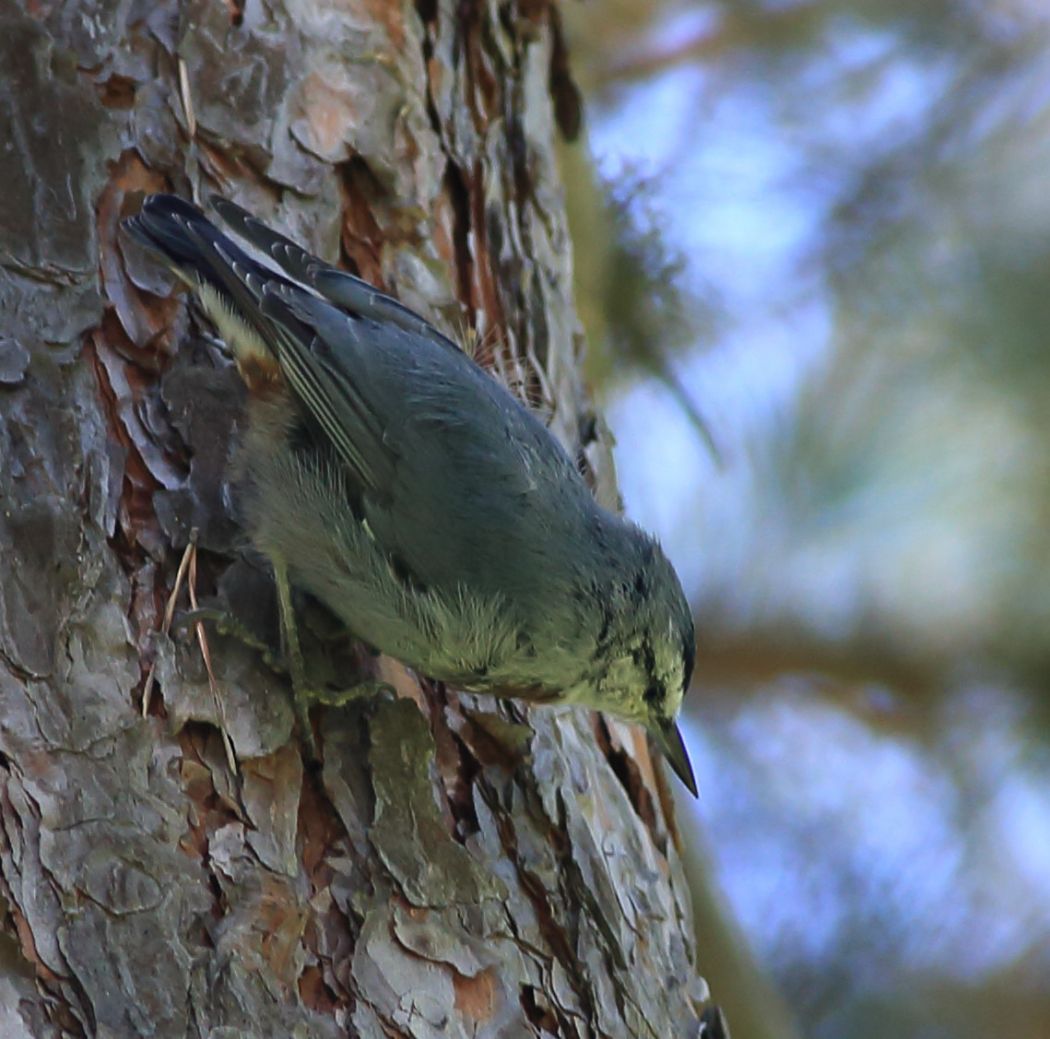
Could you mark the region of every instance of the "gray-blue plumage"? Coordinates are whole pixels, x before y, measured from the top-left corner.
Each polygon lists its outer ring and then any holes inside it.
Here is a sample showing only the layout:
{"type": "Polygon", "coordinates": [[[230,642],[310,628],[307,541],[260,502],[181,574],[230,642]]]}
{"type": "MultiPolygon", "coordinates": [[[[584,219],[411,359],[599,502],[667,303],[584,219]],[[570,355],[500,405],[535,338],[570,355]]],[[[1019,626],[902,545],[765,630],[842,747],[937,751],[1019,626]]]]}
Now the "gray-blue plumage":
{"type": "Polygon", "coordinates": [[[196,290],[231,348],[249,387],[250,418],[238,462],[252,540],[272,560],[279,585],[300,586],[325,602],[355,634],[428,675],[469,689],[606,710],[648,727],[683,780],[696,792],[675,719],[693,667],[694,641],[691,615],[679,581],[659,546],[635,526],[599,507],[571,460],[539,419],[432,325],[371,285],[322,262],[228,201],[214,200],[215,208],[235,233],[280,270],[258,261],[212,225],[197,208],[173,196],[152,196],[126,228],[157,252],[196,290]]]}

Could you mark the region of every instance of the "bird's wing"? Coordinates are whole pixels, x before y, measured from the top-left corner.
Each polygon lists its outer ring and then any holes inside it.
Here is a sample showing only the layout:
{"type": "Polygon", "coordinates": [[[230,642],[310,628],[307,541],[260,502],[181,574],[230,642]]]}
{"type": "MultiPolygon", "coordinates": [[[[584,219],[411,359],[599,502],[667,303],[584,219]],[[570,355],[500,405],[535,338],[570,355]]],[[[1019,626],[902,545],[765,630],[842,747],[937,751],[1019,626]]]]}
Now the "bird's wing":
{"type": "Polygon", "coordinates": [[[388,496],[399,457],[385,435],[387,421],[354,373],[365,365],[355,365],[355,355],[371,348],[362,336],[358,322],[336,310],[325,301],[308,296],[292,287],[276,286],[262,295],[261,309],[271,326],[272,341],[283,373],[294,392],[362,488],[381,500],[388,496]]]}
{"type": "Polygon", "coordinates": [[[138,240],[161,253],[185,281],[199,289],[202,301],[235,354],[251,390],[251,372],[262,369],[261,391],[285,383],[306,418],[303,443],[327,448],[342,464],[348,485],[379,544],[425,587],[455,588],[462,584],[495,594],[543,580],[549,544],[572,545],[579,534],[574,525],[589,495],[568,458],[540,422],[462,351],[421,318],[357,278],[336,271],[228,202],[216,205],[237,236],[252,247],[253,255],[217,228],[193,205],[172,196],[152,196],[126,227],[138,240]]]}
{"type": "Polygon", "coordinates": [[[307,286],[336,306],[381,324],[386,323],[438,343],[444,348],[459,352],[459,347],[431,324],[397,300],[381,292],[368,282],[321,260],[306,251],[289,239],[266,225],[238,205],[218,196],[211,196],[211,204],[227,225],[239,236],[277,264],[292,278],[307,286]]]}
{"type": "Polygon", "coordinates": [[[245,236],[256,248],[279,263],[288,276],[255,259],[208,220],[198,208],[175,196],[155,195],[146,200],[139,215],[125,222],[128,233],[161,255],[182,279],[198,290],[205,307],[228,342],[251,389],[251,372],[261,367],[269,369],[267,379],[285,380],[344,464],[354,486],[381,499],[389,492],[398,456],[384,436],[385,423],[382,408],[366,396],[355,381],[355,373],[368,369],[368,351],[378,348],[362,335],[362,325],[377,326],[351,317],[305,285],[303,276],[320,261],[237,209],[245,236]]]}

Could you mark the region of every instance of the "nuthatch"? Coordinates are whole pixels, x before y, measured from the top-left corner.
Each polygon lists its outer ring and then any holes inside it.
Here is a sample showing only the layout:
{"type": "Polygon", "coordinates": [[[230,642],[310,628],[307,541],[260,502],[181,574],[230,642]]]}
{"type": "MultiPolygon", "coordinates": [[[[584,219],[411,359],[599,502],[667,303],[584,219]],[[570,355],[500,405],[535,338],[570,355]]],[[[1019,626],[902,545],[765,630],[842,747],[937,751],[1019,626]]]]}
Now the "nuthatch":
{"type": "Polygon", "coordinates": [[[125,226],[133,237],[162,256],[178,277],[194,289],[231,350],[249,392],[249,424],[239,451],[244,513],[252,541],[273,565],[284,638],[299,703],[307,687],[291,599],[293,585],[320,599],[358,637],[428,676],[465,690],[604,711],[646,727],[678,776],[695,795],[695,781],[676,720],[693,668],[696,647],[691,612],[673,568],[656,542],[631,523],[599,506],[572,461],[543,423],[437,328],[373,286],[312,256],[229,201],[213,199],[213,206],[232,231],[270,263],[260,262],[215,227],[196,207],[174,196],[153,195],[125,226]]]}

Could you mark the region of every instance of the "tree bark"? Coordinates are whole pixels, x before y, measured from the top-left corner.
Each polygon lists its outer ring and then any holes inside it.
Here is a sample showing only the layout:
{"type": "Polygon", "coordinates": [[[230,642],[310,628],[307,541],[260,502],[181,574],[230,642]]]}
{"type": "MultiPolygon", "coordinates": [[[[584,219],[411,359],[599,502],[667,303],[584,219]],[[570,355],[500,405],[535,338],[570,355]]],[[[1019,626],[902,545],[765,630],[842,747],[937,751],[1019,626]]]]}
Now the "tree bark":
{"type": "Polygon", "coordinates": [[[613,479],[576,371],[581,339],[570,296],[571,254],[553,150],[556,132],[573,133],[579,115],[554,9],[547,3],[240,0],[47,2],[1,6],[0,189],[0,670],[0,1034],[7,1036],[698,1036],[706,988],[696,971],[691,916],[665,788],[639,731],[583,713],[533,709],[455,693],[322,632],[312,639],[314,666],[390,681],[399,695],[313,711],[324,763],[304,764],[285,681],[241,643],[208,630],[213,690],[195,637],[157,634],[190,540],[196,561],[180,592],[215,598],[264,627],[272,622],[269,574],[246,549],[225,467],[240,421],[240,380],[197,312],[116,229],[145,191],[170,190],[199,200],[219,191],[477,344],[483,361],[514,373],[543,401],[556,431],[607,496],[613,479]],[[156,679],[145,718],[138,709],[151,668],[156,679]],[[229,769],[220,730],[229,734],[238,767],[229,769]]]}

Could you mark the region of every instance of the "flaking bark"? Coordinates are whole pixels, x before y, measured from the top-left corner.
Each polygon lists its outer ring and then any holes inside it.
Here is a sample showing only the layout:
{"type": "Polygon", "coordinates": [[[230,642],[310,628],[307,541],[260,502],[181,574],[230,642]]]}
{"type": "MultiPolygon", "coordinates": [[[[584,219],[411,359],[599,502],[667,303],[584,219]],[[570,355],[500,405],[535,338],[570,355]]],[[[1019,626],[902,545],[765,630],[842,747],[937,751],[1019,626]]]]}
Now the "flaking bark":
{"type": "Polygon", "coordinates": [[[194,639],[155,635],[191,530],[199,543],[198,593],[228,607],[265,635],[273,620],[268,575],[243,542],[226,483],[226,460],[240,420],[240,381],[195,311],[116,229],[146,191],[228,195],[462,335],[551,414],[554,427],[608,498],[611,478],[578,382],[579,333],[570,297],[570,251],[553,149],[556,132],[574,132],[580,116],[555,13],[547,3],[210,2],[99,2],[0,7],[0,121],[5,127],[0,159],[0,791],[0,1034],[7,1036],[697,1036],[705,988],[696,971],[688,901],[663,789],[638,731],[588,715],[521,709],[435,687],[323,630],[327,618],[307,613],[315,668],[391,682],[399,697],[314,710],[324,765],[304,765],[284,680],[236,640],[208,634],[239,773],[226,767],[214,699],[194,639]],[[158,679],[147,718],[137,708],[151,663],[158,679]]]}

